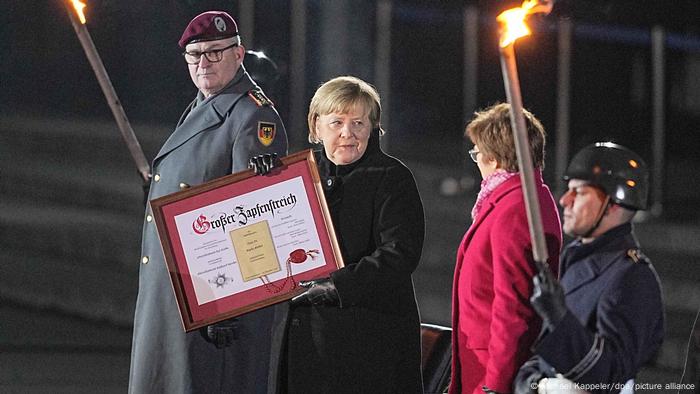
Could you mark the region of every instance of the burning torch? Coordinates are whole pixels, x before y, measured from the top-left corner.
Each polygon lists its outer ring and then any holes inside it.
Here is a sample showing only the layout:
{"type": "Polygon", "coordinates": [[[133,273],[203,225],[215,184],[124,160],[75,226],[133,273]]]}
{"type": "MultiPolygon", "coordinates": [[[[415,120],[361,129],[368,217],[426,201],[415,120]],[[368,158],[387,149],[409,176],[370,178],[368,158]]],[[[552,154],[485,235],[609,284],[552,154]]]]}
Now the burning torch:
{"type": "Polygon", "coordinates": [[[70,20],[103,92],[117,123],[123,138],[136,165],[139,173],[144,182],[147,183],[150,178],[150,167],[141,147],[130,124],[92,39],[87,29],[85,16],[83,11],[86,6],[85,3],[79,0],[62,0],[68,12],[70,20]]]}
{"type": "Polygon", "coordinates": [[[510,104],[510,119],[513,132],[520,174],[533,250],[533,258],[541,271],[546,265],[548,256],[537,192],[535,188],[534,172],[523,111],[523,107],[514,48],[515,41],[519,38],[530,34],[530,30],[525,23],[525,19],[529,14],[542,13],[548,14],[552,8],[552,1],[546,0],[525,0],[521,7],[509,9],[498,15],[497,20],[500,25],[500,59],[507,100],[510,104]]]}

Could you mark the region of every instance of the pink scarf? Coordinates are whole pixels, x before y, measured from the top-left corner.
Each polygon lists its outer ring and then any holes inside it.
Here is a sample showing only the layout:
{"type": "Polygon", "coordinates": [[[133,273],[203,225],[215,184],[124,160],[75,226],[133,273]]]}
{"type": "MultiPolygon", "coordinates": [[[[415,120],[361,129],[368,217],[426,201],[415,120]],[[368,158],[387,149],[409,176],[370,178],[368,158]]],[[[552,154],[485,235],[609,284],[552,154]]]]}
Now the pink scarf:
{"type": "Polygon", "coordinates": [[[481,210],[483,203],[492,193],[498,186],[514,176],[518,175],[517,171],[514,173],[501,169],[499,169],[482,180],[481,184],[481,188],[478,194],[477,199],[472,209],[471,214],[472,220],[474,220],[481,210]]]}

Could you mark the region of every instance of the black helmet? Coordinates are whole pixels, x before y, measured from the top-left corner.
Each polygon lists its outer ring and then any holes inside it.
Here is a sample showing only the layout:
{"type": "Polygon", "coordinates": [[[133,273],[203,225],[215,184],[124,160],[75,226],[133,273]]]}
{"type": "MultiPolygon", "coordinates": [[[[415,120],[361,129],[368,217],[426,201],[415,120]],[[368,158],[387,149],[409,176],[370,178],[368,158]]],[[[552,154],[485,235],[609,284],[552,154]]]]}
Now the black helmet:
{"type": "Polygon", "coordinates": [[[647,208],[647,200],[649,185],[649,178],[647,166],[639,155],[624,147],[610,142],[598,142],[584,148],[575,155],[570,163],[564,176],[565,181],[572,179],[580,179],[588,181],[593,185],[600,187],[615,203],[633,210],[643,210],[647,208]]]}
{"type": "Polygon", "coordinates": [[[274,86],[279,78],[278,68],[274,61],[261,51],[246,50],[244,61],[245,68],[251,77],[263,90],[269,94],[274,90],[274,86]]]}

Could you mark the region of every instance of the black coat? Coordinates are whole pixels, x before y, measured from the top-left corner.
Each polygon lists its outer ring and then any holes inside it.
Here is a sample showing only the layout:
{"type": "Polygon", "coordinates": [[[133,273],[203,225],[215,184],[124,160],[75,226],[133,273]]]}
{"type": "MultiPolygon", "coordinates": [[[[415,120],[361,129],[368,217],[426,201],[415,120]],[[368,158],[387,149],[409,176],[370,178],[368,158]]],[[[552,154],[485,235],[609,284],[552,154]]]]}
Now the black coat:
{"type": "Polygon", "coordinates": [[[422,204],[411,171],[399,161],[381,152],[376,135],[371,138],[366,152],[358,161],[349,165],[336,166],[327,159],[324,152],[317,152],[318,167],[345,266],[331,275],[340,296],[341,306],[303,306],[290,309],[286,323],[286,338],[281,356],[281,373],[278,380],[281,393],[422,393],[420,333],[420,322],[411,275],[418,265],[424,238],[424,217],[422,204]]]}
{"type": "Polygon", "coordinates": [[[626,381],[633,378],[645,362],[650,361],[662,343],[664,331],[664,316],[660,283],[652,264],[644,257],[638,254],[638,245],[629,223],[610,230],[590,244],[572,243],[562,253],[560,268],[561,281],[569,311],[562,322],[558,323],[553,331],[545,333],[535,347],[536,358],[527,362],[519,371],[518,381],[537,371],[552,378],[554,369],[566,378],[582,385],[593,393],[618,392],[626,381]]]}

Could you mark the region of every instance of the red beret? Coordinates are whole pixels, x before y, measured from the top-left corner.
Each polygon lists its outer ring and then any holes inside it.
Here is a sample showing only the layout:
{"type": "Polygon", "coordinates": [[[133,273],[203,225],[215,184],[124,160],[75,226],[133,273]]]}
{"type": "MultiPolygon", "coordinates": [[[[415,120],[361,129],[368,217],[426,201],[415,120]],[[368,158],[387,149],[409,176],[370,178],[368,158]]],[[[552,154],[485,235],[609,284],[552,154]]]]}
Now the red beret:
{"type": "Polygon", "coordinates": [[[184,31],[178,43],[180,47],[184,48],[188,44],[194,42],[215,40],[237,36],[238,32],[237,25],[234,19],[227,13],[223,11],[209,11],[201,14],[192,19],[184,31]]]}

